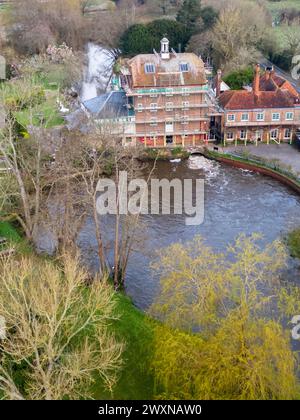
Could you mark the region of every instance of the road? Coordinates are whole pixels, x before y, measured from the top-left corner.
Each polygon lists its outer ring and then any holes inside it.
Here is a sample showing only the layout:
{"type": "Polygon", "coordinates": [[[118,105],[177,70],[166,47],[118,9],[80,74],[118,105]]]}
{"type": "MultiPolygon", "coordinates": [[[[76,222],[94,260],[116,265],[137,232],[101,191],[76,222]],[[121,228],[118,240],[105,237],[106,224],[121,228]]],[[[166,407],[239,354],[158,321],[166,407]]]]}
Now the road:
{"type": "Polygon", "coordinates": [[[247,145],[246,147],[241,145],[237,146],[227,146],[226,148],[218,147],[223,153],[230,152],[234,152],[241,153],[246,151],[250,153],[250,155],[255,156],[261,157],[268,160],[277,160],[281,163],[283,167],[288,167],[290,171],[291,169],[296,175],[300,176],[300,154],[299,150],[294,146],[285,143],[278,145],[274,144],[270,145],[264,144],[259,144],[258,146],[252,145],[247,145]]]}
{"type": "Polygon", "coordinates": [[[300,80],[298,80],[298,81],[292,78],[291,73],[285,71],[281,69],[277,66],[272,63],[272,62],[265,58],[264,58],[260,61],[260,65],[262,66],[269,67],[273,66],[274,69],[276,73],[277,74],[290,82],[296,90],[300,93],[300,80]]]}

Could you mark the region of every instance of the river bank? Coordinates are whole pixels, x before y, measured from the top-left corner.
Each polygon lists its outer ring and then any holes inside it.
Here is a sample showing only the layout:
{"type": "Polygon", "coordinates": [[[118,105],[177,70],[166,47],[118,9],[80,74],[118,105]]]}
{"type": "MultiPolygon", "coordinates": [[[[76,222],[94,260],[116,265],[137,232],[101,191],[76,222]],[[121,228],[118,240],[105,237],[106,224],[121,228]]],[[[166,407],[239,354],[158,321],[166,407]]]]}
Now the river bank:
{"type": "Polygon", "coordinates": [[[300,175],[300,151],[296,146],[288,144],[279,144],[281,145],[273,144],[268,145],[266,144],[260,144],[257,146],[253,145],[249,145],[227,146],[226,147],[218,146],[219,151],[224,154],[238,154],[244,156],[253,156],[273,162],[277,162],[281,165],[287,168],[291,171],[296,175],[300,175]]]}
{"type": "Polygon", "coordinates": [[[294,190],[300,195],[300,179],[292,170],[292,168],[286,165],[279,159],[274,160],[259,157],[259,156],[242,153],[237,153],[235,152],[231,153],[227,151],[225,152],[215,151],[204,149],[203,154],[206,157],[229,165],[240,169],[249,170],[271,177],[294,190]]]}
{"type": "MultiPolygon", "coordinates": [[[[103,389],[101,377],[94,377],[95,382],[91,386],[92,394],[94,399],[140,400],[154,399],[154,380],[149,367],[152,345],[152,341],[153,331],[156,321],[152,320],[144,313],[136,308],[129,297],[121,292],[115,293],[116,305],[115,314],[116,318],[111,323],[111,331],[115,334],[116,338],[125,343],[125,349],[123,355],[123,363],[118,382],[114,388],[113,395],[103,389]]],[[[46,258],[56,264],[55,258],[42,255],[37,255],[19,230],[10,223],[6,222],[0,222],[0,237],[6,238],[9,244],[15,248],[15,258],[17,259],[23,256],[39,258],[46,258]]]]}

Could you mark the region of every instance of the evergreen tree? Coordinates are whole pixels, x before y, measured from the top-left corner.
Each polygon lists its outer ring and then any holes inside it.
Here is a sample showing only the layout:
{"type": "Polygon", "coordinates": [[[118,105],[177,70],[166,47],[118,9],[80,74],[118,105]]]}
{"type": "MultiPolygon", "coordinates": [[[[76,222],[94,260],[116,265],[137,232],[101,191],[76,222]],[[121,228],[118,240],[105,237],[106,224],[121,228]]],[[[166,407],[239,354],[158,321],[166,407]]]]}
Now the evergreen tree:
{"type": "Polygon", "coordinates": [[[153,49],[160,50],[160,41],[165,35],[169,40],[171,45],[175,50],[179,50],[179,43],[182,49],[184,49],[189,39],[189,34],[187,33],[183,24],[166,19],[158,19],[160,20],[155,20],[147,24],[136,24],[130,27],[124,34],[121,39],[120,48],[123,54],[128,56],[132,56],[143,53],[152,53],[153,49]]]}
{"type": "Polygon", "coordinates": [[[200,17],[201,17],[201,0],[184,0],[184,1],[182,6],[178,12],[176,19],[179,22],[183,24],[188,32],[193,33],[195,29],[200,17]]]}

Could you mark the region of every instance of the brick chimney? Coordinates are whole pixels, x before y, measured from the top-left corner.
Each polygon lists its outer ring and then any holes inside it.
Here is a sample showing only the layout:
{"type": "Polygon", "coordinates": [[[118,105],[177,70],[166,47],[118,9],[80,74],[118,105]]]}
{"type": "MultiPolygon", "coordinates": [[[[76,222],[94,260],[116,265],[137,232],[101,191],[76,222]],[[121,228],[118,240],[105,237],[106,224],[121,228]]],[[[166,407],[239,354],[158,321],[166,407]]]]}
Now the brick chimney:
{"type": "Polygon", "coordinates": [[[266,80],[270,80],[268,79],[272,78],[273,74],[274,74],[274,70],[273,67],[266,67],[266,80]]]}
{"type": "Polygon", "coordinates": [[[222,71],[220,69],[217,71],[216,86],[216,97],[219,97],[221,92],[222,75],[222,71]]]}
{"type": "Polygon", "coordinates": [[[258,64],[256,64],[255,69],[255,71],[253,83],[253,92],[255,95],[259,95],[260,90],[259,85],[260,87],[260,65],[258,64]]]}

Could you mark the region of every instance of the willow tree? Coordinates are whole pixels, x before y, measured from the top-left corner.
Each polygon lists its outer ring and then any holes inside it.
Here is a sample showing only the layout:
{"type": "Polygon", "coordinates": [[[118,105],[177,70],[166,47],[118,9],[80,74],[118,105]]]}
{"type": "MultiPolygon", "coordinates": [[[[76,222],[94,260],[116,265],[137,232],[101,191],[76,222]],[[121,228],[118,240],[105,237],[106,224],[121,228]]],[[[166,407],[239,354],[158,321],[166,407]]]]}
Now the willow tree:
{"type": "Polygon", "coordinates": [[[1,262],[0,318],[3,322],[0,343],[1,358],[0,365],[0,390],[6,399],[39,399],[52,400],[86,398],[92,398],[92,386],[95,380],[105,388],[112,390],[120,367],[123,344],[116,339],[109,328],[112,319],[116,318],[114,292],[106,281],[97,279],[87,286],[88,275],[80,266],[78,258],[67,256],[55,266],[53,262],[42,261],[31,256],[22,258],[18,261],[8,259],[1,262]]]}
{"type": "Polygon", "coordinates": [[[207,399],[290,399],[299,397],[299,385],[296,375],[297,358],[290,348],[290,331],[286,332],[279,321],[279,315],[290,300],[288,293],[284,295],[280,291],[280,273],[285,264],[285,251],[283,246],[278,240],[261,249],[258,236],[254,235],[250,237],[240,236],[232,247],[231,245],[224,254],[217,254],[207,247],[199,237],[186,244],[175,244],[163,251],[155,268],[159,270],[161,278],[161,290],[150,312],[159,317],[166,325],[156,328],[153,365],[159,395],[168,398],[207,399]]]}

